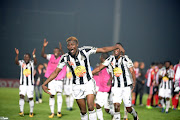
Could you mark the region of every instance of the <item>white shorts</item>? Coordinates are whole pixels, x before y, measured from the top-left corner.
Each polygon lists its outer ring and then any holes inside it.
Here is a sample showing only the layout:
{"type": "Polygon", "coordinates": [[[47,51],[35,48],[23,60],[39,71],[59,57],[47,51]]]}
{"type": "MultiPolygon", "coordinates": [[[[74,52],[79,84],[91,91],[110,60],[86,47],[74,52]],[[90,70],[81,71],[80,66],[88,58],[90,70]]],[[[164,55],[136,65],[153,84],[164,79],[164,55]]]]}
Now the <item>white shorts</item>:
{"type": "Polygon", "coordinates": [[[85,84],[80,85],[72,84],[72,91],[74,99],[81,99],[86,98],[87,95],[91,94],[95,94],[95,81],[96,80],[92,79],[85,84]]]}
{"type": "Polygon", "coordinates": [[[72,93],[72,85],[64,85],[64,95],[71,95],[72,93]]]}
{"type": "Polygon", "coordinates": [[[127,87],[120,88],[116,87],[112,87],[113,101],[113,103],[120,103],[121,105],[122,100],[123,100],[125,108],[126,107],[131,107],[132,106],[131,101],[131,87],[129,86],[127,87]]]}
{"type": "Polygon", "coordinates": [[[171,98],[171,90],[169,89],[159,88],[159,92],[158,96],[165,98],[171,98]]]}
{"type": "Polygon", "coordinates": [[[102,92],[98,91],[96,95],[96,98],[95,103],[100,105],[102,108],[104,105],[104,108],[109,109],[110,109],[109,102],[109,93],[105,92],[102,92]]]}
{"type": "Polygon", "coordinates": [[[32,85],[28,86],[24,85],[20,85],[19,88],[19,95],[24,95],[25,97],[26,93],[28,98],[33,98],[34,96],[34,86],[32,85]]]}
{"type": "Polygon", "coordinates": [[[63,80],[52,80],[52,81],[48,83],[48,87],[50,90],[49,91],[52,95],[56,95],[57,91],[58,92],[62,93],[63,87],[63,80]]]}

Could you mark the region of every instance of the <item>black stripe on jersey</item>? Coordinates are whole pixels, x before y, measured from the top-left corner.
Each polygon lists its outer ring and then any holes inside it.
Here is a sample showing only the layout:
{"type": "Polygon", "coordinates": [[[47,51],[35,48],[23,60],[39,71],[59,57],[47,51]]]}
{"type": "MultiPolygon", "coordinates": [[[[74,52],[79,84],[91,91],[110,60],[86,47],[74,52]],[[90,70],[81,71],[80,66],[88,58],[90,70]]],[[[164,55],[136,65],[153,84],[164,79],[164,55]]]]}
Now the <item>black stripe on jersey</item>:
{"type": "Polygon", "coordinates": [[[21,66],[21,76],[22,78],[21,85],[25,84],[24,83],[24,77],[23,72],[23,68],[21,66]]]}
{"type": "Polygon", "coordinates": [[[81,55],[83,55],[85,58],[84,63],[85,61],[86,72],[86,76],[87,74],[88,82],[91,78],[89,73],[88,64],[87,57],[85,55],[82,51],[80,51],[81,55]]]}
{"type": "MultiPolygon", "coordinates": [[[[115,79],[113,74],[112,86],[113,88],[114,86],[115,79]]],[[[111,63],[114,59],[113,57],[111,60],[111,63]]],[[[111,64],[110,64],[112,68],[113,70],[113,65],[111,64]]],[[[110,58],[109,56],[108,61],[110,58]]],[[[114,72],[113,73],[114,75],[114,72]]]]}
{"type": "MultiPolygon", "coordinates": [[[[75,60],[76,66],[80,66],[80,63],[77,57],[75,57],[75,60]]],[[[80,79],[80,84],[84,84],[83,79],[83,77],[79,77],[80,79]]]]}
{"type": "Polygon", "coordinates": [[[168,80],[168,89],[170,89],[170,80],[168,80]]]}
{"type": "Polygon", "coordinates": [[[88,52],[92,49],[83,49],[87,52],[88,52]]]}
{"type": "MultiPolygon", "coordinates": [[[[125,70],[123,62],[122,62],[121,66],[123,74],[124,83],[124,87],[127,87],[127,79],[125,74],[125,70]]],[[[123,58],[122,59],[123,61],[123,58]]]]}
{"type": "Polygon", "coordinates": [[[166,82],[164,82],[164,86],[165,88],[163,89],[166,89],[166,82]]]}
{"type": "Polygon", "coordinates": [[[72,72],[73,78],[73,84],[76,84],[75,79],[76,81],[76,76],[73,69],[71,65],[69,65],[68,60],[70,63],[70,58],[68,54],[67,59],[67,63],[72,72]]]}
{"type": "MultiPolygon", "coordinates": [[[[118,87],[120,87],[120,77],[117,77],[118,83],[118,87]]],[[[118,67],[118,60],[116,60],[115,66],[118,67]]]]}
{"type": "Polygon", "coordinates": [[[33,76],[32,65],[31,68],[31,85],[33,85],[33,76]]]}

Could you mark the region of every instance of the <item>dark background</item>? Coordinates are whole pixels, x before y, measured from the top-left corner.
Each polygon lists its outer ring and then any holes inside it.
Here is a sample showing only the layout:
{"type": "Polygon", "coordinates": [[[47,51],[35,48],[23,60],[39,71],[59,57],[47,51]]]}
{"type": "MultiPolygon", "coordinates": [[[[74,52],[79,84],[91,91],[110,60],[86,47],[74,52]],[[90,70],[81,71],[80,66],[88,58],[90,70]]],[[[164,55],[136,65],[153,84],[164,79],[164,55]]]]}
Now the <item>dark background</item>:
{"type": "MultiPolygon", "coordinates": [[[[19,58],[23,60],[23,54],[28,52],[32,54],[33,49],[36,48],[36,55],[39,62],[48,62],[40,57],[44,37],[49,43],[45,51],[47,53],[53,53],[53,48],[58,47],[58,43],[61,42],[63,46],[64,51],[67,52],[65,40],[71,36],[75,36],[79,39],[80,47],[86,45],[100,47],[113,45],[114,14],[115,0],[0,0],[0,42],[1,40],[0,49],[1,53],[0,64],[0,78],[19,78],[19,67],[14,62],[16,55],[14,49],[15,47],[19,49],[20,53],[19,58]]],[[[122,0],[121,5],[120,34],[119,32],[120,37],[119,42],[123,43],[127,55],[134,61],[144,61],[147,69],[152,61],[162,61],[169,60],[176,64],[180,58],[180,6],[180,2],[177,0],[122,0]]],[[[91,64],[94,68],[97,62],[99,62],[99,55],[91,55],[91,64]]]]}

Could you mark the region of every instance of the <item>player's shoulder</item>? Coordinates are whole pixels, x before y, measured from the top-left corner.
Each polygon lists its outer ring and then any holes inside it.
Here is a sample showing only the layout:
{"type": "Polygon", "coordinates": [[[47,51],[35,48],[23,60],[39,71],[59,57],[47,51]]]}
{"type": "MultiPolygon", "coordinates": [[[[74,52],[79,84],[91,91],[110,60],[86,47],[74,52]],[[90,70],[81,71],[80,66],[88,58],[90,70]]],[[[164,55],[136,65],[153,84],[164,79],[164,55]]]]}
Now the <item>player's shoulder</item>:
{"type": "Polygon", "coordinates": [[[110,55],[106,60],[111,60],[115,59],[114,55],[110,55]]]}
{"type": "Polygon", "coordinates": [[[87,50],[96,49],[96,47],[90,46],[84,46],[77,49],[81,50],[79,51],[85,50],[87,53],[87,50]]]}
{"type": "Polygon", "coordinates": [[[61,59],[66,57],[70,54],[68,53],[64,53],[66,54],[61,55],[61,59]]]}
{"type": "Polygon", "coordinates": [[[123,57],[125,62],[126,60],[128,62],[129,61],[133,61],[127,56],[129,55],[124,55],[123,57]]]}

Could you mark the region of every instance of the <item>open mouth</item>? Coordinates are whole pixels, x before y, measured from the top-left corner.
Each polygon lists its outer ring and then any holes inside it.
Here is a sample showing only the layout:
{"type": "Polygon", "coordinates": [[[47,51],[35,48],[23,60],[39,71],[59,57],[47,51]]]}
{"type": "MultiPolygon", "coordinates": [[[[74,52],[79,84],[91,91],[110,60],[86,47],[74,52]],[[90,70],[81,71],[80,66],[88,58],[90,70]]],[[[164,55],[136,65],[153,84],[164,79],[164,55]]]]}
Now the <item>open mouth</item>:
{"type": "Polygon", "coordinates": [[[71,49],[70,52],[73,53],[74,53],[74,49],[71,49]]]}

